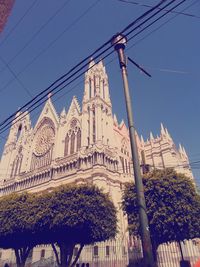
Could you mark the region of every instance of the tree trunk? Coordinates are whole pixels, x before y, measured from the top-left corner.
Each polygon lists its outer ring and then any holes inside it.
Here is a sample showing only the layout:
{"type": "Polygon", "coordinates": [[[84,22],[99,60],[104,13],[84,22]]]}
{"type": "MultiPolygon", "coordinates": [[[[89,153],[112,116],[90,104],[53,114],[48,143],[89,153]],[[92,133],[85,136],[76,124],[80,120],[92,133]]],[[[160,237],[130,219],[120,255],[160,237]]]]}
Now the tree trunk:
{"type": "Polygon", "coordinates": [[[25,261],[22,261],[19,249],[15,249],[15,253],[16,259],[17,267],[24,267],[25,265],[25,261]]]}
{"type": "Polygon", "coordinates": [[[58,266],[63,267],[69,267],[71,266],[71,262],[73,254],[73,250],[75,246],[75,244],[66,245],[65,242],[59,242],[58,245],[60,249],[60,265],[58,266]]]}
{"type": "Polygon", "coordinates": [[[182,249],[181,242],[179,240],[178,243],[181,255],[181,260],[184,261],[184,258],[182,249]]]}
{"type": "Polygon", "coordinates": [[[53,244],[51,244],[56,258],[56,261],[59,267],[61,265],[60,262],[59,255],[57,250],[55,244],[51,243],[53,244]]]}
{"type": "Polygon", "coordinates": [[[52,245],[54,252],[56,255],[56,260],[58,264],[59,267],[68,267],[72,266],[73,263],[70,262],[72,262],[73,252],[75,245],[76,244],[67,244],[64,242],[60,242],[59,241],[58,246],[60,250],[60,256],[58,253],[56,249],[55,245],[52,245]]]}
{"type": "Polygon", "coordinates": [[[84,244],[80,244],[80,247],[76,256],[74,260],[71,265],[71,267],[75,267],[75,265],[79,258],[82,250],[84,246],[84,244]]]}
{"type": "Polygon", "coordinates": [[[68,245],[68,246],[63,243],[59,243],[57,244],[60,250],[60,252],[59,254],[56,248],[55,244],[51,244],[56,257],[56,261],[59,267],[74,267],[79,258],[79,257],[84,246],[84,244],[80,244],[80,247],[76,256],[74,260],[72,261],[73,256],[73,252],[75,245],[75,244],[68,245]]]}
{"type": "Polygon", "coordinates": [[[152,240],[152,248],[153,256],[155,264],[156,267],[157,265],[157,252],[158,246],[155,241],[152,240]]]}
{"type": "Polygon", "coordinates": [[[65,243],[61,243],[60,245],[59,243],[60,251],[60,263],[61,265],[59,266],[63,267],[67,267],[67,255],[68,257],[67,252],[68,252],[67,249],[67,245],[66,247],[65,243]]]}
{"type": "Polygon", "coordinates": [[[16,260],[17,266],[18,267],[24,267],[29,253],[32,248],[33,250],[33,247],[25,247],[21,248],[18,248],[14,249],[15,253],[16,260]]]}

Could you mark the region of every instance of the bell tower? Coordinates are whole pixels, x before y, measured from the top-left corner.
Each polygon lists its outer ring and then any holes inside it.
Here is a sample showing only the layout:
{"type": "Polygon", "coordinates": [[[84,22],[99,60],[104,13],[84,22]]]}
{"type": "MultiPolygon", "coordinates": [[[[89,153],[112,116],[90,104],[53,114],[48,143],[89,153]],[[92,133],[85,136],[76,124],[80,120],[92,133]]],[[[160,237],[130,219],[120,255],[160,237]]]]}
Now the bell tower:
{"type": "Polygon", "coordinates": [[[28,149],[26,148],[28,139],[31,131],[31,126],[30,117],[28,112],[23,112],[25,113],[17,112],[15,118],[12,122],[12,124],[10,130],[3,152],[0,164],[0,168],[4,170],[3,174],[0,174],[0,179],[4,180],[13,177],[18,174],[18,173],[24,169],[23,163],[26,163],[23,161],[22,163],[22,160],[27,154],[28,149]]]}
{"type": "Polygon", "coordinates": [[[108,78],[105,68],[102,61],[96,64],[92,59],[89,64],[89,68],[85,75],[84,93],[82,109],[82,126],[84,130],[82,137],[82,145],[88,147],[94,144],[101,144],[109,146],[114,146],[113,135],[113,130],[112,107],[109,91],[108,78]]]}

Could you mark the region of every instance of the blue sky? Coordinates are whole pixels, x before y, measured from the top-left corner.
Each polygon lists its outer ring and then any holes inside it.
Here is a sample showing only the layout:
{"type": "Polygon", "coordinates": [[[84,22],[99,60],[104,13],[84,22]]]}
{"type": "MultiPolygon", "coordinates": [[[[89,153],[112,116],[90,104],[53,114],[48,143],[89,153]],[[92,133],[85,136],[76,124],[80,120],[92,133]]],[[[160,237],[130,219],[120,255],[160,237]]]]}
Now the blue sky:
{"type": "MultiPolygon", "coordinates": [[[[35,0],[21,0],[16,1],[5,28],[0,37],[0,74],[1,78],[0,91],[0,121],[4,120],[9,115],[20,107],[56,79],[114,35],[147,10],[142,4],[154,5],[160,1],[139,0],[131,1],[141,5],[115,0],[58,0],[35,0]],[[5,62],[10,66],[5,67],[5,62]],[[16,80],[13,74],[18,77],[16,80]]],[[[148,78],[132,65],[128,64],[129,81],[131,89],[136,129],[147,139],[151,130],[155,136],[160,133],[160,123],[167,127],[176,144],[180,143],[185,146],[191,162],[200,161],[200,125],[199,121],[200,107],[200,66],[199,57],[200,37],[199,33],[200,19],[200,1],[188,0],[176,10],[181,11],[191,5],[193,5],[184,12],[195,16],[179,15],[172,19],[176,14],[169,14],[162,20],[128,43],[125,53],[151,73],[152,79],[148,78]],[[165,22],[161,28],[147,36],[150,32],[165,22]]],[[[119,121],[126,117],[121,76],[115,53],[104,62],[109,76],[110,92],[113,105],[113,113],[116,113],[119,121]]],[[[68,107],[73,95],[76,95],[81,104],[84,84],[83,77],[70,87],[64,89],[57,100],[52,98],[59,113],[63,107],[68,107]],[[75,87],[70,93],[66,93],[71,87],[75,87]]],[[[194,173],[196,179],[200,185],[200,171],[197,163],[194,173]]],[[[0,150],[5,144],[6,131],[0,138],[0,150]]],[[[32,113],[32,121],[36,120],[40,109],[32,113]]]]}

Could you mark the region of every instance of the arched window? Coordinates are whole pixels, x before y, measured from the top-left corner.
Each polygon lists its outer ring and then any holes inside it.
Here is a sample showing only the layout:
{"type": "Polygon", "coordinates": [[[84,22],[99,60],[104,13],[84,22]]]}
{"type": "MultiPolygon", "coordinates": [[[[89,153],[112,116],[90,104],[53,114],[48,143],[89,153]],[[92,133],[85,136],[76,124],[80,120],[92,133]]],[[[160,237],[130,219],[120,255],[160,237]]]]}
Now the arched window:
{"type": "Polygon", "coordinates": [[[18,128],[17,135],[17,140],[18,140],[21,133],[22,128],[22,124],[20,124],[18,128]]]}
{"type": "Polygon", "coordinates": [[[13,162],[10,176],[11,178],[14,174],[14,169],[15,165],[13,164],[16,162],[13,162]]]}
{"type": "Polygon", "coordinates": [[[65,146],[64,155],[67,156],[68,155],[69,147],[69,136],[67,133],[65,140],[65,146]]]}
{"type": "Polygon", "coordinates": [[[128,171],[127,158],[126,160],[125,158],[125,166],[126,170],[125,168],[127,174],[128,172],[128,171]]]}
{"type": "Polygon", "coordinates": [[[109,256],[110,254],[110,247],[108,246],[106,246],[106,256],[109,256]]]}
{"type": "Polygon", "coordinates": [[[103,99],[105,99],[105,81],[104,79],[102,83],[103,87],[102,85],[103,89],[102,87],[103,93],[103,99]]]}
{"type": "Polygon", "coordinates": [[[96,79],[95,75],[93,76],[94,82],[94,96],[96,96],[96,79]]]}
{"type": "Polygon", "coordinates": [[[96,245],[95,247],[94,245],[93,252],[94,257],[98,257],[99,253],[98,252],[98,246],[96,245]]]}
{"type": "Polygon", "coordinates": [[[79,127],[77,134],[77,151],[80,149],[81,145],[81,131],[79,127]]]}
{"type": "Polygon", "coordinates": [[[93,108],[93,121],[92,119],[93,123],[93,126],[92,124],[93,130],[93,141],[95,144],[96,138],[96,131],[95,118],[95,108],[93,108]]]}
{"type": "Polygon", "coordinates": [[[19,158],[17,157],[15,161],[15,167],[14,172],[14,176],[17,175],[18,171],[19,162],[19,158]]]}
{"type": "Polygon", "coordinates": [[[22,154],[21,154],[17,156],[13,163],[13,164],[11,172],[11,177],[18,175],[21,171],[22,160],[23,158],[22,154]]]}
{"type": "Polygon", "coordinates": [[[91,78],[89,78],[89,98],[91,98],[91,91],[92,89],[91,78]]]}
{"type": "Polygon", "coordinates": [[[71,141],[70,154],[73,154],[74,153],[75,143],[75,134],[73,130],[71,137],[71,141]]]}
{"type": "Polygon", "coordinates": [[[124,159],[124,158],[120,156],[121,166],[122,164],[122,170],[124,174],[125,172],[124,159]]]}
{"type": "Polygon", "coordinates": [[[19,166],[18,173],[20,173],[21,172],[21,168],[23,156],[21,155],[19,159],[19,166]]]}
{"type": "Polygon", "coordinates": [[[45,249],[42,249],[40,253],[40,259],[44,259],[45,255],[45,249]]]}

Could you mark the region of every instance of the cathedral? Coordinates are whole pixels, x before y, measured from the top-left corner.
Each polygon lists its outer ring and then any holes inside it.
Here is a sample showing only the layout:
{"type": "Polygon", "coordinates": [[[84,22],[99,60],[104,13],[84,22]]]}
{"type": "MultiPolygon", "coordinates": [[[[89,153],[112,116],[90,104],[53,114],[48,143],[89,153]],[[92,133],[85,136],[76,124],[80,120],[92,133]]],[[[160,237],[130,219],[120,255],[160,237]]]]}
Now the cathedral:
{"type": "MultiPolygon", "coordinates": [[[[131,154],[128,128],[123,121],[119,123],[116,116],[112,112],[112,103],[110,98],[108,78],[105,67],[102,61],[95,65],[93,61],[90,61],[88,70],[85,74],[84,91],[82,105],[79,104],[77,98],[73,97],[71,104],[67,111],[64,107],[60,114],[57,113],[49,96],[37,121],[34,127],[32,124],[29,113],[17,113],[16,117],[13,121],[2,155],[0,165],[0,196],[14,192],[21,192],[25,190],[32,192],[40,191],[63,184],[72,183],[82,183],[95,184],[109,193],[118,211],[119,229],[119,239],[124,240],[124,236],[127,231],[127,225],[126,218],[121,209],[121,198],[123,185],[125,182],[133,180],[133,164],[131,154]]],[[[161,123],[161,131],[159,136],[155,137],[151,133],[149,139],[144,141],[143,137],[139,137],[138,133],[135,132],[142,173],[157,168],[173,167],[179,172],[183,173],[193,179],[192,173],[190,167],[188,157],[185,150],[181,145],[177,149],[167,129],[161,123]]]]}

